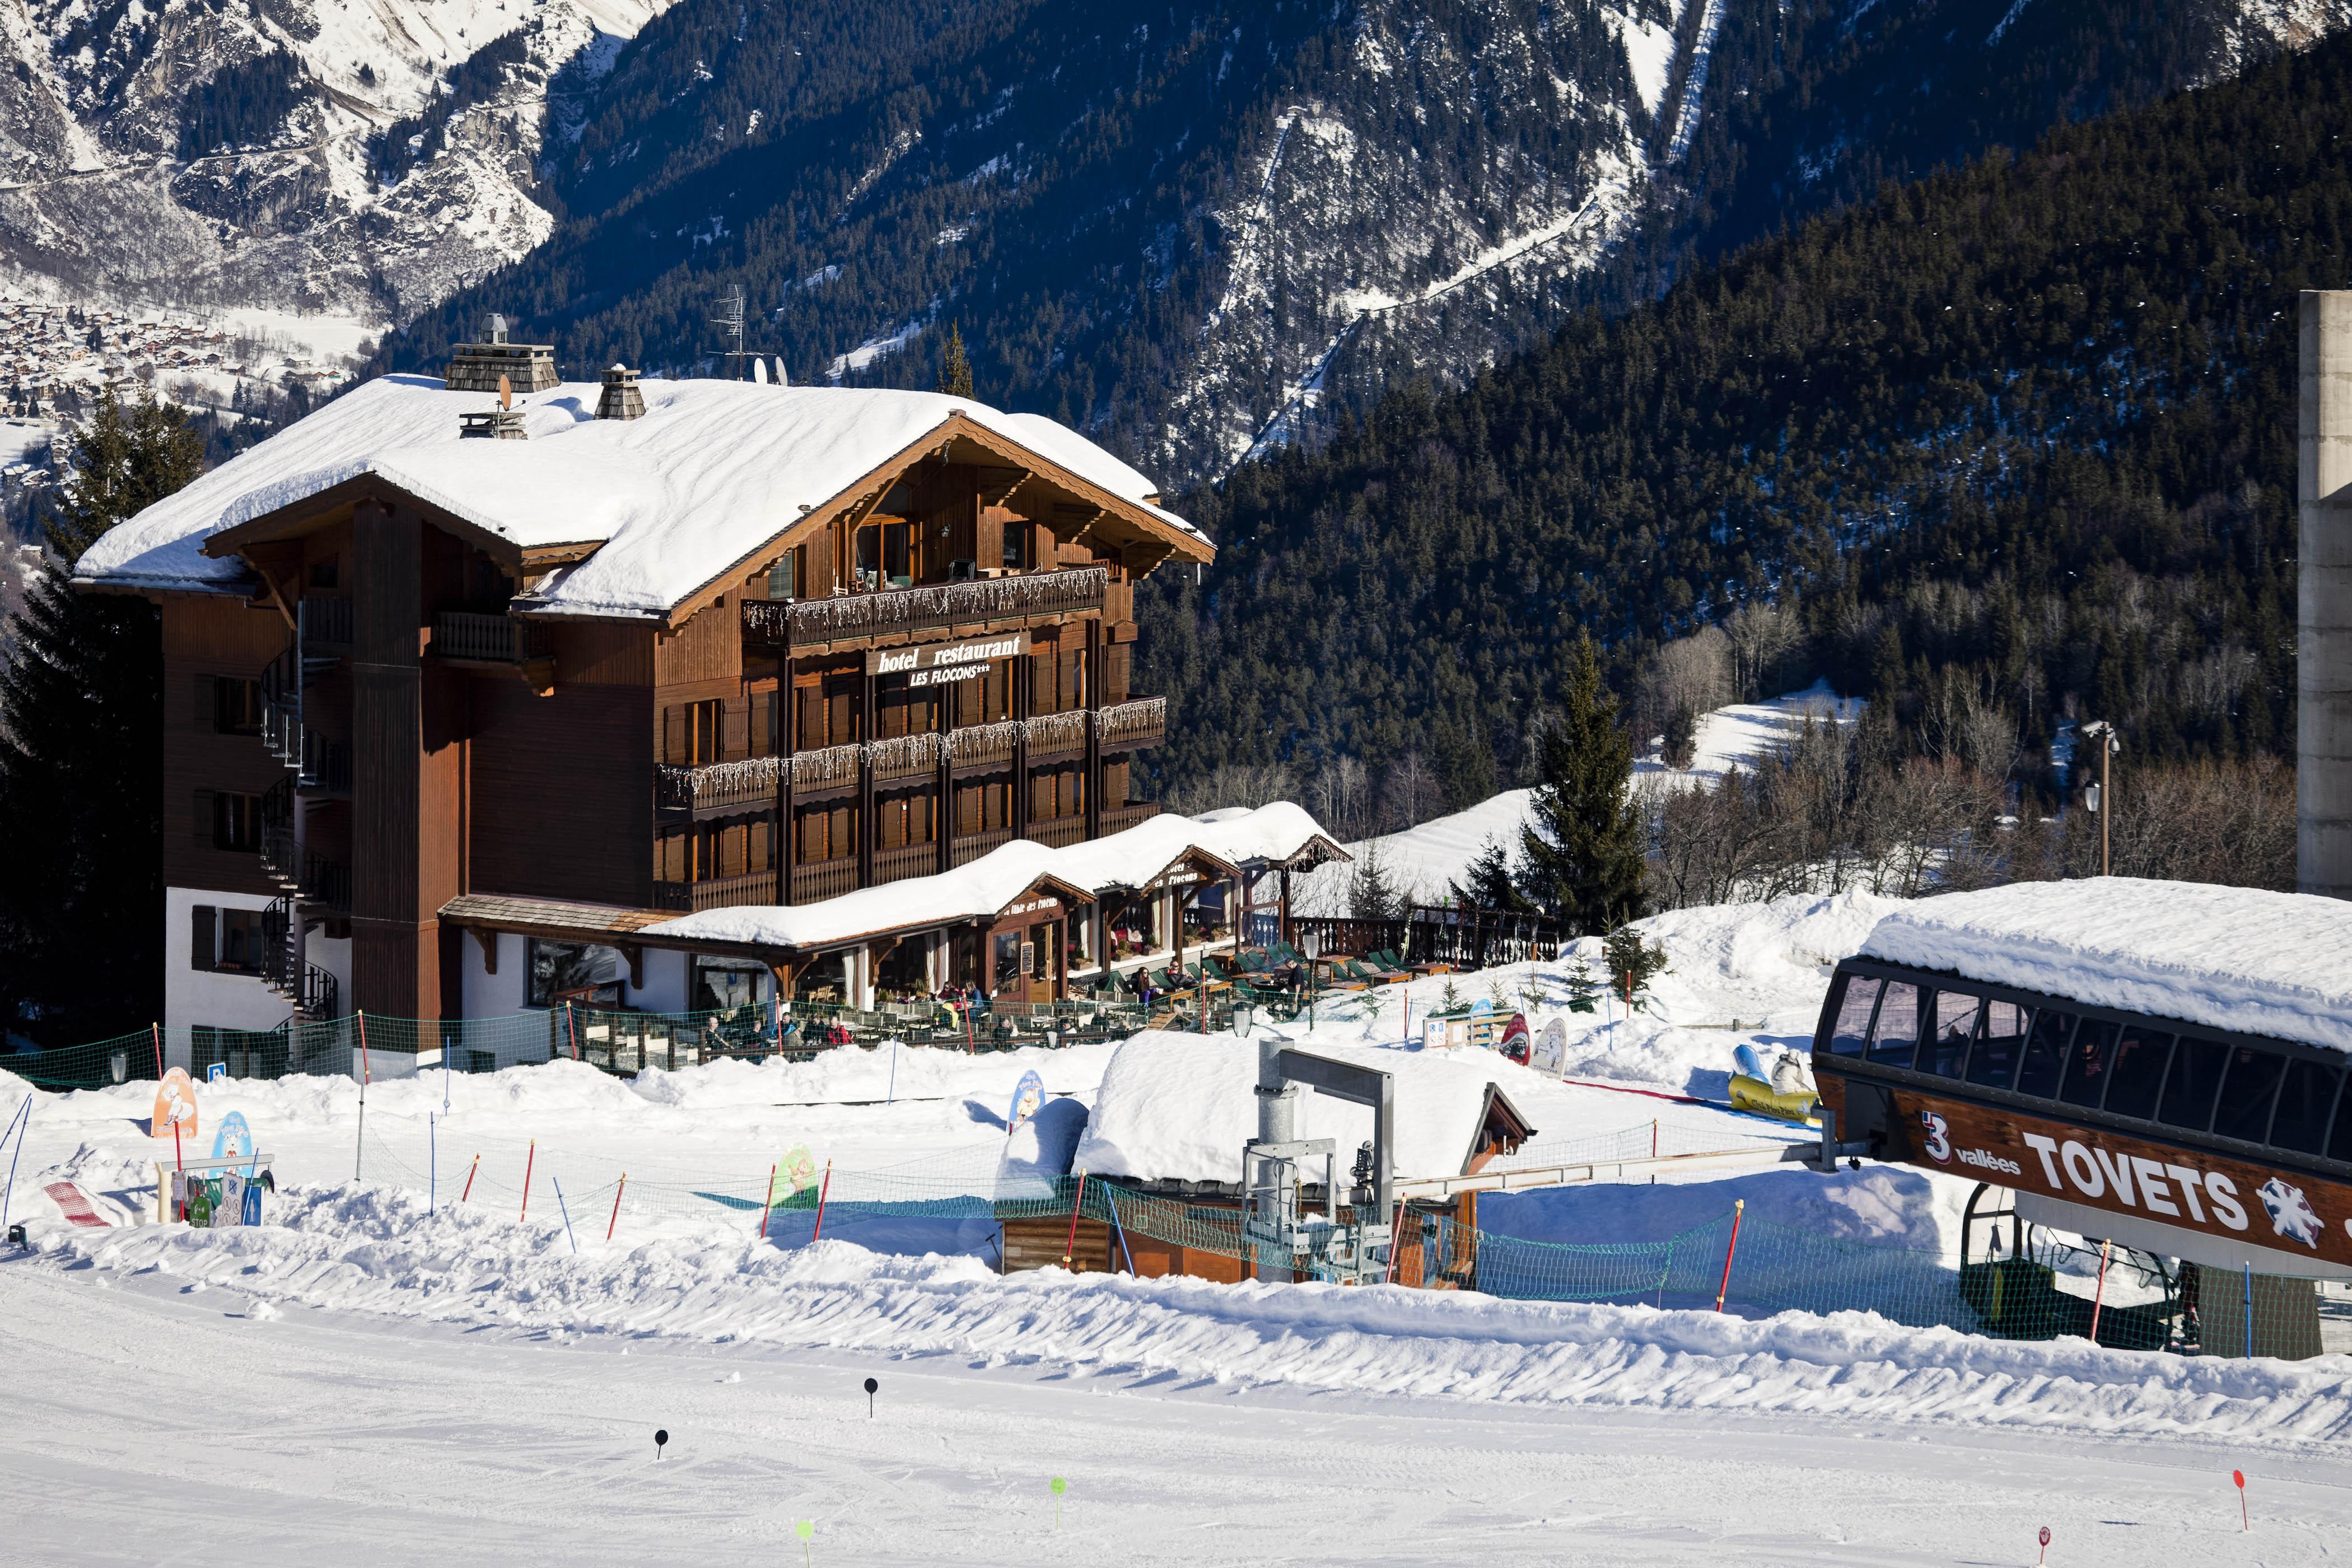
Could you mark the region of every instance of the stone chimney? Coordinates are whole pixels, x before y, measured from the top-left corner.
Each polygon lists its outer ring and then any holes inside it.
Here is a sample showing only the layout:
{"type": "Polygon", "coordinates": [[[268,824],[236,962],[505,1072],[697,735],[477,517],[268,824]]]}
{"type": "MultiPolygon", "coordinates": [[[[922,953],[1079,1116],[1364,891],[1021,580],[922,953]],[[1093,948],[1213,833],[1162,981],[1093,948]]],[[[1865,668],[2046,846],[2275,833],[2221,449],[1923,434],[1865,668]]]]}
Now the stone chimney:
{"type": "Polygon", "coordinates": [[[2298,621],[2297,887],[2303,892],[2352,899],[2352,291],[2305,291],[2300,295],[2298,621]]]}
{"type": "Polygon", "coordinates": [[[492,314],[486,322],[479,342],[457,344],[445,373],[445,386],[452,391],[496,392],[502,375],[517,393],[525,395],[548,390],[560,384],[551,345],[509,342],[509,325],[504,316],[492,314]]]}
{"type": "Polygon", "coordinates": [[[598,419],[633,420],[643,416],[646,411],[642,394],[637,384],[637,373],[616,362],[604,374],[602,390],[596,414],[598,419]]]}

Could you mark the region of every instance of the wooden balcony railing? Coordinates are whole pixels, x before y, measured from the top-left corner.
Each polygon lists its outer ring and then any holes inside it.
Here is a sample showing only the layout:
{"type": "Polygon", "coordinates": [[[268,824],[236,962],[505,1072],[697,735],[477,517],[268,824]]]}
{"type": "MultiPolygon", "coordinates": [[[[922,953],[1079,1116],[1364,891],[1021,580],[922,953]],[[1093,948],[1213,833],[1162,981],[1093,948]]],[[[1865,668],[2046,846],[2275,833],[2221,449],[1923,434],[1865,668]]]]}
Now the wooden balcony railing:
{"type": "Polygon", "coordinates": [[[855,890],[857,886],[858,861],[855,856],[803,864],[793,868],[791,904],[798,905],[819,901],[855,890]]]}
{"type": "Polygon", "coordinates": [[[861,748],[852,743],[798,752],[791,758],[793,784],[796,791],[810,792],[858,784],[860,773],[861,748]]]}
{"type": "Polygon", "coordinates": [[[1087,567],[796,601],[746,600],[742,605],[744,638],[754,646],[785,647],[864,637],[887,638],[972,625],[1103,609],[1109,579],[1106,567],[1087,567]]]}
{"type": "Polygon", "coordinates": [[[705,815],[726,811],[759,810],[775,804],[785,762],[782,758],[765,757],[693,767],[656,764],[655,773],[656,809],[690,811],[705,815]]]}
{"type": "Polygon", "coordinates": [[[546,657],[543,629],[529,622],[507,616],[461,612],[442,612],[435,619],[432,650],[438,658],[487,662],[520,663],[546,657]]]}
{"type": "Polygon", "coordinates": [[[1102,832],[1105,837],[1129,829],[1150,819],[1159,813],[1157,803],[1134,803],[1105,810],[1102,816],[1102,832]]]}
{"type": "Polygon", "coordinates": [[[1084,752],[1087,714],[1082,709],[1070,711],[1035,716],[1027,721],[1027,752],[1029,761],[1084,752]]]}
{"type": "Polygon", "coordinates": [[[1029,826],[1028,837],[1049,847],[1063,847],[1082,841],[1085,837],[1086,818],[1082,816],[1033,821],[1029,826]]]}
{"type": "Polygon", "coordinates": [[[1164,738],[1166,721],[1166,699],[1150,696],[1106,707],[1098,711],[1097,718],[1101,748],[1106,751],[1119,751],[1160,743],[1164,738]]]}
{"type": "Polygon", "coordinates": [[[939,847],[934,841],[904,845],[877,851],[875,856],[873,885],[880,886],[914,877],[934,874],[939,868],[939,847]]]}
{"type": "Polygon", "coordinates": [[[688,912],[748,905],[774,905],[779,875],[772,869],[692,882],[657,881],[653,886],[653,909],[688,912]]]}
{"type": "Polygon", "coordinates": [[[950,858],[954,866],[961,867],[979,858],[1012,840],[1013,835],[1009,829],[996,829],[968,836],[959,836],[952,842],[950,858]]]}
{"type": "Polygon", "coordinates": [[[1009,766],[1014,757],[1023,727],[1019,721],[1010,721],[951,731],[948,738],[951,763],[959,769],[995,765],[1009,766]]]}
{"type": "Polygon", "coordinates": [[[931,731],[882,740],[866,748],[874,783],[877,785],[898,779],[925,776],[937,770],[941,750],[941,736],[931,731]]]}
{"type": "Polygon", "coordinates": [[[319,595],[305,595],[297,601],[299,637],[303,645],[350,645],[353,639],[353,602],[351,598],[319,595]]]}

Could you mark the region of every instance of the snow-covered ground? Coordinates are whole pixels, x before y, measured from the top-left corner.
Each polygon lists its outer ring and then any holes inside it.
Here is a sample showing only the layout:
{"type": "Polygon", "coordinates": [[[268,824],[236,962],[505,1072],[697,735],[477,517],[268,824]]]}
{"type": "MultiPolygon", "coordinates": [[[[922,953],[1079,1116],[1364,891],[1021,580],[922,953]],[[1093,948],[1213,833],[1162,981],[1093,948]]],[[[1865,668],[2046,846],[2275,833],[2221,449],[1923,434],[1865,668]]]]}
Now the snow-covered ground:
{"type": "MultiPolygon", "coordinates": [[[[12,1202],[34,1250],[0,1259],[8,1373],[0,1380],[0,1476],[44,1507],[17,1510],[12,1549],[37,1562],[145,1559],[227,1543],[257,1563],[310,1560],[331,1541],[361,1561],[789,1561],[793,1521],[814,1520],[813,1562],[2028,1563],[2043,1523],[2063,1563],[2331,1562],[2351,1521],[2352,1361],[2199,1361],[1905,1329],[1870,1314],[1748,1316],[1415,1291],[993,1272],[993,1226],[981,1219],[886,1220],[781,1213],[762,1237],[756,1204],[771,1166],[797,1148],[835,1167],[835,1201],[905,1181],[986,1192],[1019,1075],[1090,1103],[1115,1047],[981,1056],[925,1049],[845,1050],[802,1066],[725,1063],[623,1082],[571,1063],[370,1085],[325,1079],[203,1087],[200,1144],[232,1109],[250,1121],[282,1184],[265,1226],[215,1231],[130,1222],[158,1154],[138,1087],[37,1097],[12,1202]],[[117,1225],[73,1227],[41,1187],[77,1181],[117,1225]],[[2258,1531],[2242,1539],[2227,1475],[2248,1470],[2258,1531]],[[621,1173],[629,1178],[611,1241],[604,1234],[621,1173]],[[1069,1479],[1057,1531],[1047,1479],[1069,1479]]],[[[1493,1076],[1539,1130],[1528,1152],[1656,1123],[1669,1146],[1716,1148],[1800,1136],[1794,1130],[1659,1094],[1719,1095],[1733,1044],[1796,1045],[1811,1028],[1830,963],[1857,945],[1886,901],[1850,895],[1659,917],[1671,963],[1644,1012],[1561,1013],[1572,963],[1420,981],[1325,1009],[1284,1032],[1314,1045],[1401,1048],[1406,1012],[1481,995],[1570,1026],[1568,1083],[1494,1060],[1493,1076]]],[[[1565,1188],[1485,1200],[1482,1225],[1534,1240],[1637,1242],[1669,1236],[1747,1198],[1751,1216],[1852,1238],[1948,1251],[1965,1185],[1897,1166],[1822,1176],[1789,1165],[1683,1185],[1565,1188]]],[[[0,1116],[28,1092],[0,1078],[0,1116]]]]}

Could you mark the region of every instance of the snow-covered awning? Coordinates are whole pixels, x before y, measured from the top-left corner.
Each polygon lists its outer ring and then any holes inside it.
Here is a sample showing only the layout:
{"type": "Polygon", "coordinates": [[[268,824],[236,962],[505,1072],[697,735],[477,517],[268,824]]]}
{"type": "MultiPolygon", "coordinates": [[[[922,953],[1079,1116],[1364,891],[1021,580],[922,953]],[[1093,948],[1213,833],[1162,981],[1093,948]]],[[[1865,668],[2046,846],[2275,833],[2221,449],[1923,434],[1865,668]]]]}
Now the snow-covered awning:
{"type": "Polygon", "coordinates": [[[1087,903],[1105,893],[1149,889],[1161,882],[1171,869],[1187,865],[1208,876],[1234,876],[1245,862],[1223,853],[1217,846],[1276,850],[1293,857],[1331,841],[1311,816],[1295,805],[1279,803],[1238,813],[1218,813],[1218,821],[1162,815],[1118,834],[1057,848],[1016,839],[955,870],[887,884],[801,906],[748,905],[696,912],[646,928],[672,942],[699,939],[815,952],[983,920],[993,921],[1039,887],[1061,888],[1074,902],[1087,903]]]}
{"type": "Polygon", "coordinates": [[[483,394],[449,391],[429,376],[379,377],[338,398],[106,533],[76,564],[81,585],[171,592],[240,592],[250,580],[231,531],[266,532],[362,479],[384,487],[519,552],[566,547],[572,557],[518,607],[542,615],[658,619],[688,607],[793,529],[822,525],[872,488],[875,477],[954,443],[1030,469],[1186,558],[1207,559],[1212,547],[1196,528],[1159,504],[1153,481],[1083,437],[1037,415],[1005,414],[969,398],[908,391],[777,386],[727,381],[641,381],[646,414],[628,420],[597,420],[598,383],[569,383],[518,400],[527,440],[462,439],[459,414],[485,407],[483,394]]]}
{"type": "Polygon", "coordinates": [[[2195,883],[2106,878],[2021,884],[1921,900],[1883,918],[1865,940],[1858,955],[2148,1016],[2352,1051],[2352,902],[2315,896],[2195,883]]]}
{"type": "MultiPolygon", "coordinates": [[[[1119,1047],[1106,1070],[1073,1163],[1093,1174],[1158,1183],[1238,1184],[1243,1145],[1257,1134],[1258,1045],[1232,1037],[1153,1030],[1139,1032],[1119,1047]]],[[[1316,1044],[1312,1053],[1391,1074],[1394,1083],[1393,1171],[1402,1179],[1470,1174],[1495,1132],[1523,1138],[1535,1131],[1493,1081],[1490,1053],[1406,1050],[1316,1044]]],[[[1300,1101],[1296,1136],[1301,1140],[1333,1139],[1343,1173],[1373,1130],[1372,1111],[1365,1107],[1309,1092],[1300,1101]]]]}

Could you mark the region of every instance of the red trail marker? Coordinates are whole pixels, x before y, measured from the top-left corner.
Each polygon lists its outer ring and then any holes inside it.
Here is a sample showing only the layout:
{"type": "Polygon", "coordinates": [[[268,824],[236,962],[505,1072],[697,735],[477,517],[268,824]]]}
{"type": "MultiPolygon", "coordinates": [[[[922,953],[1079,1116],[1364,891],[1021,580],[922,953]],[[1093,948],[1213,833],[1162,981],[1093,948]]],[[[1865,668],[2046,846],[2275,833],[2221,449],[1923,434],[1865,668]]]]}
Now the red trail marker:
{"type": "Polygon", "coordinates": [[[2051,1530],[2046,1526],[2040,1528],[2039,1538],[2041,1551],[2037,1560],[2038,1563],[2046,1563],[2046,1552],[2051,1540],[2051,1530]]]}
{"type": "Polygon", "coordinates": [[[2242,1531],[2250,1531],[2250,1514],[2248,1513],[2245,1496],[2245,1479],[2242,1470],[2232,1470],[2232,1481],[2240,1492],[2242,1507],[2242,1531]]]}

